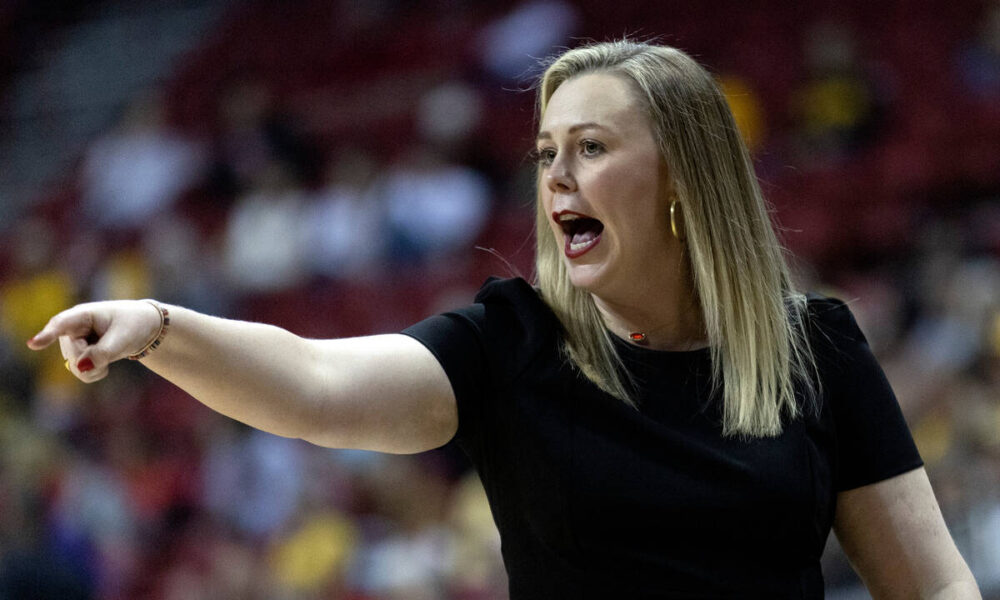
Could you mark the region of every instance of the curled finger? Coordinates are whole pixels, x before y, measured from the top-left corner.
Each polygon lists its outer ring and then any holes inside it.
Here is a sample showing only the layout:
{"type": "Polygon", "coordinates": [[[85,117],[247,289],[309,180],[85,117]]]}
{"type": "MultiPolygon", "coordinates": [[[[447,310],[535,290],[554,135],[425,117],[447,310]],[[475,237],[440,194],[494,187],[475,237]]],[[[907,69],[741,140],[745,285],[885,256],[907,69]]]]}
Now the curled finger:
{"type": "Polygon", "coordinates": [[[60,336],[58,339],[60,351],[64,359],[68,361],[71,365],[75,365],[84,348],[79,346],[79,344],[74,342],[74,339],[67,336],[60,336]]]}
{"type": "MultiPolygon", "coordinates": [[[[77,367],[78,372],[77,377],[85,383],[93,383],[103,379],[108,375],[109,369],[107,365],[100,368],[92,368],[85,370],[81,370],[77,367]]],[[[84,361],[87,360],[85,357],[84,361]]]]}

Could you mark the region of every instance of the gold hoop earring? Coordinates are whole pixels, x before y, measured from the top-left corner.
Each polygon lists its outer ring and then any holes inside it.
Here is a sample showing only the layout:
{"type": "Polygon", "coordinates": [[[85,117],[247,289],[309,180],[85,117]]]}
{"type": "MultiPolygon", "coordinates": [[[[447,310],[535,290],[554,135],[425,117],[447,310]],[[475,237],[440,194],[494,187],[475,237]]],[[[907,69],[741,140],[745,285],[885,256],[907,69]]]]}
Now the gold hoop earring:
{"type": "Polygon", "coordinates": [[[670,223],[673,236],[680,241],[684,241],[686,239],[682,232],[678,230],[676,212],[676,206],[679,202],[679,200],[675,199],[671,202],[669,213],[670,211],[670,223]]]}

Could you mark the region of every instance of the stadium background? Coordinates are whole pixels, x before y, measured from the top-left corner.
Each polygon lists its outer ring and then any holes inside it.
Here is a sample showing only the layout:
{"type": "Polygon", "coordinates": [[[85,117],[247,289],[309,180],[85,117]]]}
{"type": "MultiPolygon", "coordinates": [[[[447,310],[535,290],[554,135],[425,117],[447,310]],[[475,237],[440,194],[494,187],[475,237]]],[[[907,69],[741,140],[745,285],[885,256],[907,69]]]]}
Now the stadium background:
{"type": "MultiPolygon", "coordinates": [[[[496,536],[478,481],[453,447],[409,458],[325,449],[256,432],[216,415],[135,364],[119,364],[104,382],[84,387],[68,375],[56,350],[31,355],[23,344],[53,313],[80,300],[153,297],[219,315],[272,322],[306,336],[342,336],[393,331],[440,310],[467,302],[487,275],[530,274],[534,60],[583,39],[656,38],[691,52],[718,76],[736,113],[803,285],[848,299],[899,396],[954,537],[988,597],[1000,597],[1000,6],[983,0],[793,3],[521,0],[187,1],[90,2],[9,0],[0,5],[0,598],[178,598],[485,599],[506,598],[496,536]]],[[[832,537],[824,562],[829,598],[866,598],[832,537]]]]}

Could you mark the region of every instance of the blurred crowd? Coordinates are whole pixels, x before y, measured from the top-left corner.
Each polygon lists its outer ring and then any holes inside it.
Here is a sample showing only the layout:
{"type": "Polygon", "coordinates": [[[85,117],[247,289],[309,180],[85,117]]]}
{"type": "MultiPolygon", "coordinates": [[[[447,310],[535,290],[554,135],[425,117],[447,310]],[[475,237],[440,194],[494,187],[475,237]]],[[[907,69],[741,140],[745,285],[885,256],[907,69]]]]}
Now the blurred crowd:
{"type": "MultiPolygon", "coordinates": [[[[486,12],[473,3],[440,0],[421,10],[391,2],[303,2],[295,19],[267,3],[237,3],[214,42],[194,52],[163,87],[132,98],[116,123],[89,145],[74,170],[1,231],[0,254],[0,598],[219,598],[484,600],[507,597],[498,539],[481,486],[460,452],[451,446],[413,457],[327,449],[263,433],[217,415],[135,363],[119,363],[104,382],[86,387],[67,373],[57,350],[31,354],[23,344],[56,312],[84,300],[151,297],[218,315],[271,322],[312,337],[392,332],[438,311],[469,302],[485,275],[531,273],[532,97],[525,89],[536,59],[579,37],[617,36],[625,26],[598,18],[596,2],[501,2],[486,12]],[[299,63],[324,68],[381,45],[367,66],[323,84],[302,84],[284,58],[301,51],[299,63]],[[435,66],[419,78],[394,77],[390,64],[416,70],[424,57],[435,66]],[[280,57],[247,64],[232,47],[280,57]],[[281,18],[294,20],[293,37],[282,37],[281,18]],[[306,9],[329,3],[323,20],[306,9]]],[[[938,12],[896,11],[884,36],[886,49],[864,44],[857,23],[868,18],[857,2],[851,18],[817,17],[803,23],[796,12],[741,15],[744,36],[719,49],[697,40],[704,14],[633,22],[677,32],[671,41],[704,58],[717,74],[755,159],[803,286],[848,300],[897,392],[955,540],[987,595],[1000,592],[1000,152],[1000,4],[970,4],[969,17],[941,27],[938,12]],[[903,51],[915,42],[937,45],[917,58],[903,51]],[[789,22],[797,23],[794,43],[777,36],[789,22]]],[[[832,538],[824,565],[832,598],[858,585],[832,538]]]]}

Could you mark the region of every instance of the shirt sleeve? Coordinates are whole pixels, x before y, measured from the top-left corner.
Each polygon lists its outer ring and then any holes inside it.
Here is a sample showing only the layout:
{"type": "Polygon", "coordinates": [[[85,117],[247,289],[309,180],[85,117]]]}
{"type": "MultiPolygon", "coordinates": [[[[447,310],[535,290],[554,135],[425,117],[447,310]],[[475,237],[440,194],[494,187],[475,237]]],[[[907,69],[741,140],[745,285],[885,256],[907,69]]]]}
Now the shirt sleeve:
{"type": "Polygon", "coordinates": [[[506,395],[510,393],[511,386],[533,366],[535,356],[547,349],[555,348],[558,337],[558,321],[532,286],[521,278],[505,279],[490,278],[483,286],[470,306],[428,318],[400,332],[412,337],[427,347],[438,360],[449,379],[456,399],[459,422],[456,440],[473,460],[483,457],[492,437],[509,421],[510,413],[506,395]]]}
{"type": "Polygon", "coordinates": [[[456,440],[465,447],[469,441],[479,438],[477,423],[481,422],[482,395],[489,377],[489,363],[483,337],[482,323],[484,316],[484,305],[475,304],[468,307],[428,318],[405,329],[400,332],[419,341],[432,352],[444,370],[450,382],[456,400],[459,422],[456,440]]]}
{"type": "Polygon", "coordinates": [[[836,431],[837,461],[836,490],[843,491],[878,482],[920,467],[923,463],[893,391],[851,312],[841,300],[823,299],[812,304],[820,332],[818,347],[813,348],[821,367],[827,374],[823,383],[825,400],[830,403],[836,431]]]}

